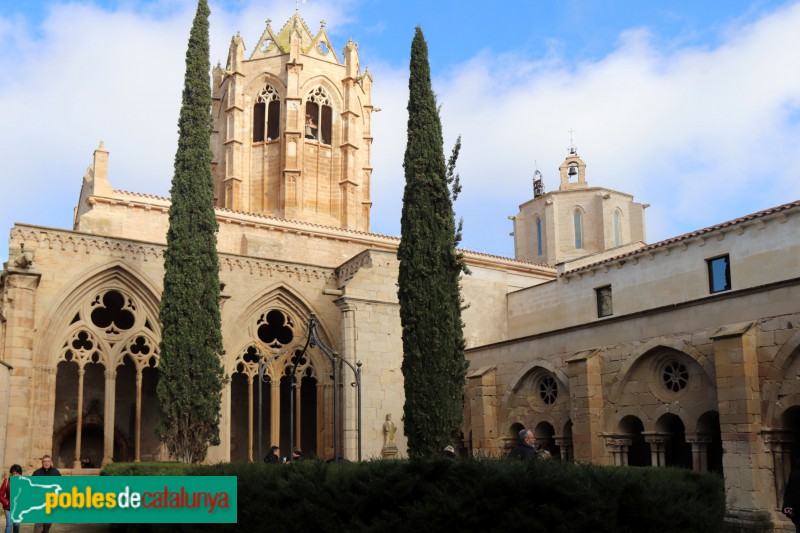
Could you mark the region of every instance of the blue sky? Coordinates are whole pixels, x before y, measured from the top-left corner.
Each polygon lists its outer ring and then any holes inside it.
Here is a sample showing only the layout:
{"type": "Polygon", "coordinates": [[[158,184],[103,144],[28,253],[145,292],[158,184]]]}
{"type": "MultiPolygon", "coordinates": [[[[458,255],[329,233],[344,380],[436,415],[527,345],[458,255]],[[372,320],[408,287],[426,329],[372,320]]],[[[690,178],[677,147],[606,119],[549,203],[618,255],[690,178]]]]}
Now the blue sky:
{"type": "MultiPolygon", "coordinates": [[[[441,105],[447,152],[459,133],[464,140],[459,166],[464,189],[455,207],[464,220],[464,248],[501,255],[514,255],[508,218],[531,196],[531,177],[536,165],[544,174],[546,191],[557,188],[557,168],[565,156],[571,128],[591,184],[630,193],[648,205],[648,242],[652,242],[800,198],[800,69],[796,68],[800,46],[800,3],[768,0],[685,1],[583,0],[495,2],[348,0],[338,2],[309,0],[299,10],[313,32],[323,18],[337,52],[351,36],[374,77],[373,102],[383,110],[374,118],[373,232],[398,236],[403,184],[408,54],[415,26],[421,25],[428,42],[435,90],[441,105]]],[[[5,167],[0,175],[0,235],[7,235],[14,221],[70,229],[83,175],[101,138],[110,152],[110,182],[117,189],[167,196],[170,184],[186,40],[195,5],[191,0],[36,2],[0,3],[0,96],[6,120],[0,152],[5,167]]],[[[294,0],[212,2],[212,62],[224,61],[229,38],[239,30],[248,47],[256,43],[268,18],[279,28],[295,9],[294,0]]]]}

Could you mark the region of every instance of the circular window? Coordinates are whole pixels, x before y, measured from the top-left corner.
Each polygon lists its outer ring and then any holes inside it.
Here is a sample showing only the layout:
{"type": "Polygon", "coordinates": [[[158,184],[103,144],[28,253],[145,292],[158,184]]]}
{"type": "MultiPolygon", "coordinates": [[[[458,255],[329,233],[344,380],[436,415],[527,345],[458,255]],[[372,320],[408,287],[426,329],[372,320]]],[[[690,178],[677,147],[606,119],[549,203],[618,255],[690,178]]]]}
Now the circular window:
{"type": "Polygon", "coordinates": [[[556,399],[557,399],[558,389],[556,380],[552,376],[547,376],[542,379],[539,384],[539,393],[544,403],[549,405],[555,403],[556,399]]]}
{"type": "Polygon", "coordinates": [[[684,365],[676,361],[672,361],[667,363],[662,373],[662,379],[665,386],[670,390],[674,392],[678,392],[684,389],[688,382],[689,375],[688,371],[684,365]]]}

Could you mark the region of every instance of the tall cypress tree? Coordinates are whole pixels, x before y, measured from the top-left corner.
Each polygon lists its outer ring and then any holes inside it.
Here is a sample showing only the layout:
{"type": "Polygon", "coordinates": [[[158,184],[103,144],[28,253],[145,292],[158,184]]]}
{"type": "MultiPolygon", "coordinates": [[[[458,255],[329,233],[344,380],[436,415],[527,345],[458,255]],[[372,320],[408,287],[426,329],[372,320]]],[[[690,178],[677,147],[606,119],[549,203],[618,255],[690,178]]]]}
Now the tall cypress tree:
{"type": "Polygon", "coordinates": [[[214,211],[214,185],[211,169],[210,135],[212,131],[209,47],[209,8],[206,0],[200,0],[190,34],[186,58],[185,82],[179,119],[179,139],[174,165],[165,260],[164,288],[160,310],[162,329],[161,353],[159,365],[160,377],[157,388],[161,418],[158,434],[172,456],[183,462],[197,462],[204,459],[209,445],[219,443],[220,400],[224,377],[221,365],[222,344],[219,302],[220,292],[216,232],[218,228],[214,211]]]}
{"type": "Polygon", "coordinates": [[[453,173],[460,145],[460,139],[447,165],[444,158],[441,122],[431,83],[427,46],[421,28],[417,27],[411,50],[407,134],[408,138],[404,161],[405,185],[401,225],[401,242],[397,253],[400,261],[398,289],[404,354],[402,366],[405,392],[404,423],[410,455],[415,456],[436,454],[453,441],[463,419],[462,396],[466,367],[461,316],[460,274],[467,271],[456,248],[460,238],[460,225],[456,228],[452,203],[459,190],[458,178],[453,173]]]}

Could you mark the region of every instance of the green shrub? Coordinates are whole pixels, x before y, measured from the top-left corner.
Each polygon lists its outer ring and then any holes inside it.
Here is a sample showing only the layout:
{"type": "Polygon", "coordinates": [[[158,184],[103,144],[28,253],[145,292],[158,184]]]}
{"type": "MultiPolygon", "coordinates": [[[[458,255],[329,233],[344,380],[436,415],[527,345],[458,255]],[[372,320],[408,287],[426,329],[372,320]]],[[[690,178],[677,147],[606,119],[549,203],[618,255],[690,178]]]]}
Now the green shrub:
{"type": "Polygon", "coordinates": [[[157,463],[122,464],[104,468],[105,475],[230,475],[238,477],[238,523],[234,525],[180,525],[132,526],[128,531],[268,531],[272,532],[309,531],[333,532],[344,531],[515,531],[562,533],[581,531],[617,533],[656,531],[660,533],[710,533],[722,530],[725,499],[722,480],[718,476],[675,469],[626,467],[618,468],[544,461],[422,459],[405,461],[375,461],[347,464],[326,464],[315,460],[286,465],[246,464],[224,464],[197,466],[157,463]]]}

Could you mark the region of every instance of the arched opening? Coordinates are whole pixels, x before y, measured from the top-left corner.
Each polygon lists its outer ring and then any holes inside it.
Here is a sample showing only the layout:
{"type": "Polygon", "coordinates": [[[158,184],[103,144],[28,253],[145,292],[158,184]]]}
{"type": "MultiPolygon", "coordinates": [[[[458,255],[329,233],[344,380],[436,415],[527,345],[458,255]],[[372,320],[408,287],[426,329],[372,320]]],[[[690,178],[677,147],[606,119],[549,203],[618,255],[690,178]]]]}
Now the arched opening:
{"type": "MultiPolygon", "coordinates": [[[[71,360],[59,362],[56,369],[56,399],[54,416],[52,457],[56,466],[62,468],[72,468],[79,459],[90,455],[93,462],[99,465],[104,456],[103,437],[103,423],[104,417],[103,406],[105,391],[105,370],[102,364],[92,362],[84,364],[82,404],[79,408],[79,391],[81,387],[79,376],[79,365],[68,355],[71,360]],[[77,427],[79,416],[79,409],[82,429],[80,451],[76,450],[77,442],[77,427]],[[87,428],[97,425],[100,429],[98,439],[94,431],[87,428]],[[72,441],[68,439],[71,427],[72,441]]],[[[100,360],[96,353],[93,359],[100,360]]]]}
{"type": "Polygon", "coordinates": [[[537,448],[540,452],[542,458],[549,455],[549,457],[556,458],[560,458],[560,447],[556,445],[554,435],[555,437],[555,431],[552,425],[547,422],[541,422],[534,428],[534,435],[536,439],[537,448]]]}
{"type": "Polygon", "coordinates": [[[573,447],[572,440],[572,434],[573,424],[571,420],[568,420],[563,429],[562,436],[561,459],[571,462],[574,461],[573,447]]]}
{"type": "Polygon", "coordinates": [[[723,451],[719,421],[719,414],[715,411],[710,411],[705,413],[699,418],[697,427],[698,435],[702,445],[698,451],[699,453],[704,454],[706,462],[705,466],[708,471],[715,472],[721,475],[723,474],[723,451]]]}
{"type": "Polygon", "coordinates": [[[300,427],[301,431],[300,446],[304,452],[305,457],[309,457],[317,453],[317,381],[314,377],[308,376],[304,376],[301,381],[300,395],[301,401],[301,414],[300,427]]]}
{"type": "Polygon", "coordinates": [[[691,445],[686,442],[684,422],[678,416],[671,413],[667,413],[659,418],[656,424],[656,430],[666,437],[663,444],[664,452],[664,465],[668,467],[677,467],[681,468],[692,469],[691,445]]]}
{"type": "Polygon", "coordinates": [[[265,382],[261,383],[261,451],[262,457],[258,457],[259,444],[258,419],[259,386],[257,375],[253,375],[252,382],[244,370],[244,365],[240,364],[241,369],[231,374],[231,433],[230,450],[232,462],[246,462],[250,460],[251,454],[254,461],[262,461],[272,444],[270,440],[271,429],[270,422],[271,396],[271,382],[267,376],[265,382]],[[251,395],[253,404],[252,420],[249,419],[251,395]],[[250,436],[252,430],[252,441],[250,436]]]}
{"type": "Polygon", "coordinates": [[[627,415],[619,423],[620,432],[632,440],[628,448],[628,466],[651,466],[651,456],[649,444],[646,442],[643,434],[644,428],[643,424],[639,418],[632,415],[627,415]]]}
{"type": "Polygon", "coordinates": [[[519,443],[519,432],[525,429],[524,425],[518,422],[512,424],[509,429],[507,436],[504,440],[503,447],[503,454],[506,455],[510,452],[511,449],[519,443]]]}
{"type": "Polygon", "coordinates": [[[795,405],[787,409],[781,416],[781,425],[790,442],[790,463],[793,464],[800,459],[800,405],[795,405]]]}
{"type": "Polygon", "coordinates": [[[257,97],[253,109],[253,142],[274,141],[279,140],[280,134],[280,102],[278,94],[274,87],[267,85],[262,90],[257,97]]]}
{"type": "Polygon", "coordinates": [[[322,87],[318,87],[309,93],[306,103],[305,110],[305,138],[309,140],[315,140],[327,145],[331,145],[332,121],[332,106],[331,101],[326,92],[322,87]]]}
{"type": "Polygon", "coordinates": [[[576,208],[573,214],[574,232],[574,244],[576,249],[583,249],[582,221],[582,215],[580,210],[576,208]]]}
{"type": "Polygon", "coordinates": [[[542,226],[541,219],[537,217],[535,222],[536,226],[536,232],[537,252],[537,256],[541,256],[543,252],[542,237],[542,226]]]}

